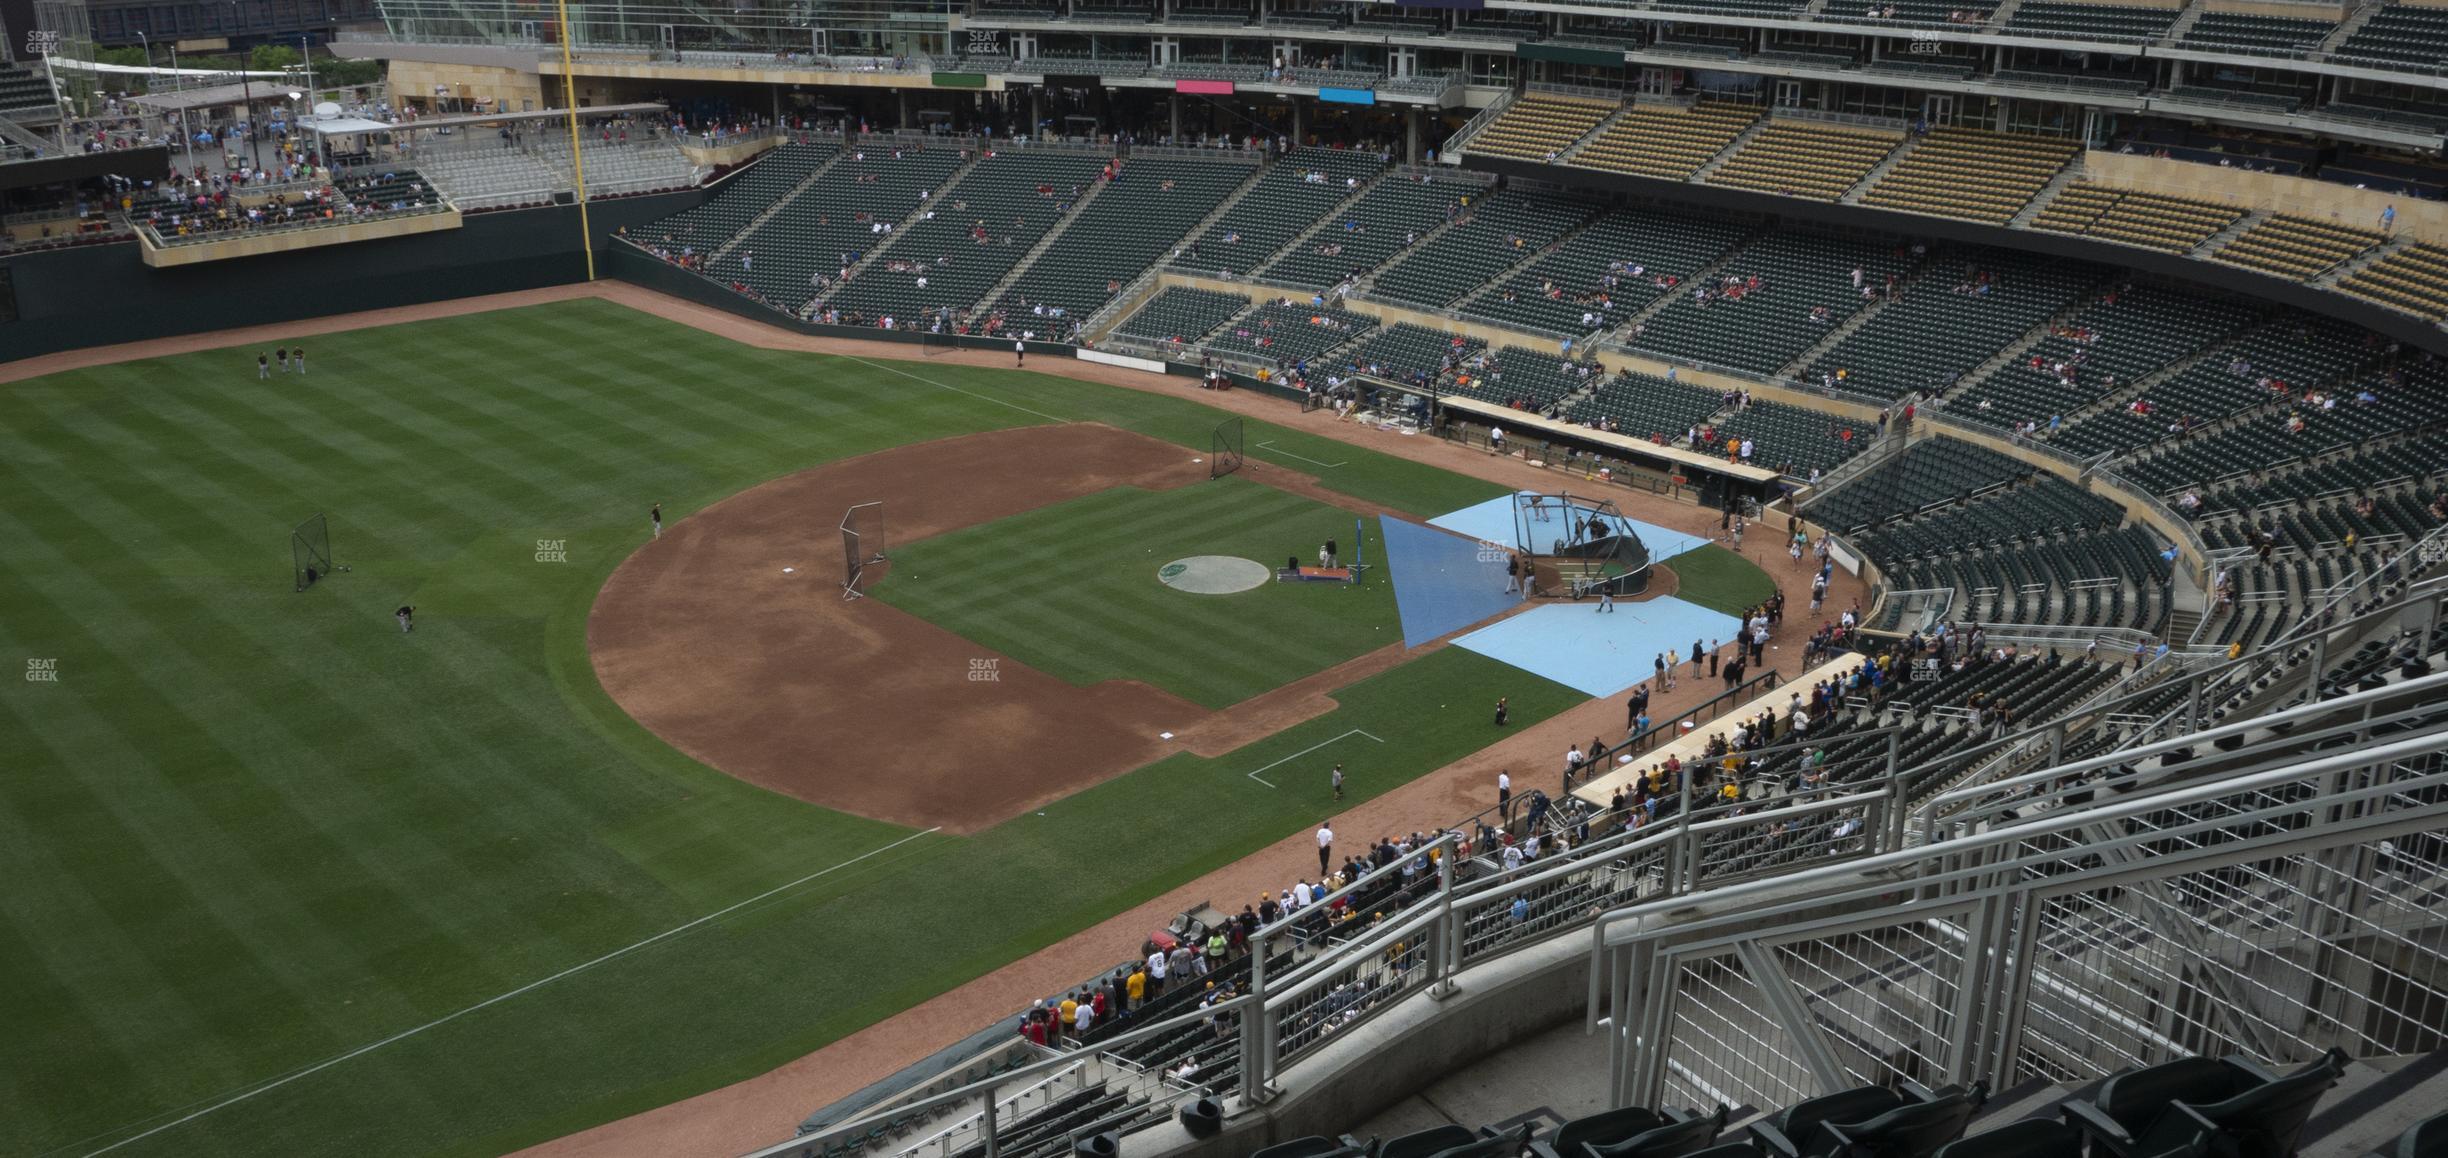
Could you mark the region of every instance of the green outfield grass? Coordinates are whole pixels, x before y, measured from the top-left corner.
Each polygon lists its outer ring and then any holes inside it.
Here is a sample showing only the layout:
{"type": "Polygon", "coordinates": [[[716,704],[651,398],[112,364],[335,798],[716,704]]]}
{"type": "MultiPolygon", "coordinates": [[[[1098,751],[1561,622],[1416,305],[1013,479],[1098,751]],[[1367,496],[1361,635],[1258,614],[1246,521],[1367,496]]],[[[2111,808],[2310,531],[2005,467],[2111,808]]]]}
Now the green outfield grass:
{"type": "MultiPolygon", "coordinates": [[[[596,588],[643,536],[648,502],[676,516],[807,465],[900,444],[1055,418],[1101,420],[1204,451],[1219,414],[1189,401],[1010,371],[823,358],[746,348],[601,302],[585,301],[315,338],[312,378],[255,382],[251,349],[80,370],[7,387],[0,432],[0,665],[56,659],[57,682],[0,683],[0,1155],[84,1155],[155,1129],[114,1156],[492,1155],[759,1073],[1319,820],[1326,761],[1350,764],[1352,800],[1369,798],[1490,742],[1484,704],[1508,694],[1523,726],[1581,700],[1577,693],[1459,650],[1442,651],[1339,691],[1340,710],[1219,760],[1175,757],[969,839],[909,832],[772,796],[693,763],[636,726],[600,691],[584,653],[584,622],[596,588]],[[288,528],[327,510],[343,574],[304,595],[290,593],[288,528]],[[417,603],[418,632],[401,637],[389,610],[417,603]],[[560,541],[567,562],[538,561],[538,540],[560,541]],[[1250,779],[1249,772],[1326,741],[1323,749],[1250,779]]],[[[1328,462],[1327,485],[1423,517],[1502,493],[1492,485],[1254,421],[1247,438],[1328,462]]],[[[978,775],[993,775],[991,745],[978,741],[978,775]]]]}
{"type": "MultiPolygon", "coordinates": [[[[1278,567],[1288,554],[1312,559],[1317,545],[1335,539],[1346,561],[1352,559],[1354,514],[1254,482],[1230,477],[1166,492],[1119,488],[896,548],[892,568],[874,594],[925,619],[1081,686],[1112,679],[1138,679],[1209,707],[1225,707],[1402,638],[1391,583],[1384,579],[1362,584],[1274,583],[1231,595],[1188,595],[1160,583],[1157,570],[1170,561],[1194,555],[1234,555],[1278,567]]],[[[1375,519],[1367,519],[1367,535],[1376,541],[1375,519]]]]}
{"type": "Polygon", "coordinates": [[[1758,567],[1726,547],[1712,544],[1673,557],[1664,564],[1675,572],[1679,581],[1678,598],[1736,617],[1771,598],[1777,591],[1774,579],[1758,567]]]}

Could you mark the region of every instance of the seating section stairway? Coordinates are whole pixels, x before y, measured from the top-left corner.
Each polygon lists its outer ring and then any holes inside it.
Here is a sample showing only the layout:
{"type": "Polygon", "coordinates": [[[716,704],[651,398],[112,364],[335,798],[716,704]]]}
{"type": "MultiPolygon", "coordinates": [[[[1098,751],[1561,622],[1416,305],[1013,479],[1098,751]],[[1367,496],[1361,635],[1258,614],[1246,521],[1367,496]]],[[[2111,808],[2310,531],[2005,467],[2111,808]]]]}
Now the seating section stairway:
{"type": "Polygon", "coordinates": [[[2411,244],[2338,282],[2338,290],[2436,322],[2448,319],[2448,247],[2428,244],[2411,244]]]}
{"type": "Polygon", "coordinates": [[[1461,305],[1462,315],[1536,332],[1566,336],[1611,329],[1717,259],[1741,239],[1746,229],[1738,223],[1666,211],[1609,214],[1564,239],[1543,256],[1461,305]]]}
{"type": "Polygon", "coordinates": [[[2151,286],[2123,286],[2112,290],[2057,327],[2021,357],[2002,366],[1949,403],[1954,413],[2000,426],[2067,418],[2166,368],[2241,332],[2258,317],[2253,307],[2238,301],[2210,299],[2151,286]]]}
{"type": "Polygon", "coordinates": [[[1319,290],[1371,273],[1397,257],[1438,225],[1468,212],[1471,200],[1483,194],[1477,186],[1450,179],[1439,180],[1432,176],[1388,175],[1274,262],[1258,271],[1261,278],[1319,290]]]}
{"type": "MultiPolygon", "coordinates": [[[[951,187],[928,199],[927,216],[891,235],[875,259],[826,300],[828,308],[910,320],[968,310],[1018,263],[1037,239],[1054,226],[1097,181],[1104,159],[1093,154],[1051,150],[995,153],[980,160],[951,187]]],[[[905,214],[918,205],[914,196],[903,204],[905,214]]]]}
{"type": "Polygon", "coordinates": [[[1620,107],[1613,102],[1532,92],[1524,94],[1466,143],[1468,153],[1531,159],[1553,160],[1620,107]]]}
{"type": "Polygon", "coordinates": [[[2210,202],[2077,181],[2058,194],[2030,223],[2035,230],[2089,236],[2175,253],[2188,252],[2247,216],[2246,210],[2210,202]]]}
{"type": "Polygon", "coordinates": [[[2303,217],[2276,214],[2236,236],[2211,254],[2211,259],[2297,280],[2310,279],[2385,241],[2381,233],[2303,217]]]}
{"type": "Polygon", "coordinates": [[[1382,156],[1357,150],[1299,147],[1277,160],[1247,193],[1187,247],[1179,265],[1197,272],[1245,275],[1266,264],[1283,247],[1330,212],[1386,167],[1382,156]]]}
{"type": "Polygon", "coordinates": [[[1129,159],[1067,226],[1065,235],[1033,261],[999,303],[1006,309],[1057,306],[1073,317],[1085,317],[1102,308],[1121,289],[1162,258],[1194,226],[1209,215],[1251,174],[1247,165],[1171,158],[1129,159]]]}
{"type": "Polygon", "coordinates": [[[1836,201],[1869,175],[1899,144],[1903,135],[1897,132],[1781,119],[1766,126],[1702,179],[1707,183],[1822,201],[1836,201]]]}
{"type": "Polygon", "coordinates": [[[1650,317],[1630,343],[1634,347],[1673,357],[1719,363],[1758,373],[1774,373],[1865,303],[1850,274],[1861,268],[1864,286],[1883,286],[1891,273],[1900,274],[1909,264],[1909,254],[1894,245],[1791,231],[1770,234],[1728,258],[1715,284],[1679,287],[1675,300],[1650,317]],[[1813,320],[1814,308],[1825,308],[1825,321],[1813,320]]]}
{"type": "Polygon", "coordinates": [[[1194,346],[1251,306],[1248,300],[1238,295],[1186,287],[1169,287],[1152,296],[1114,331],[1120,335],[1175,347],[1194,346]]]}
{"type": "Polygon", "coordinates": [[[1536,256],[1598,211],[1597,205],[1511,192],[1500,192],[1475,199],[1468,212],[1447,229],[1378,275],[1371,291],[1371,298],[1435,309],[1476,293],[1513,266],[1536,256]]]}
{"type": "Polygon", "coordinates": [[[2042,259],[2006,251],[1980,251],[1966,257],[1948,259],[1922,275],[1851,334],[1817,356],[1803,377],[1814,381],[1840,380],[1846,390],[1898,399],[1911,390],[1932,393],[1943,390],[2018,337],[2072,303],[2096,275],[2091,267],[2042,259]]]}
{"type": "MultiPolygon", "coordinates": [[[[893,237],[883,229],[900,222],[916,208],[920,195],[938,190],[963,163],[958,152],[948,149],[862,149],[840,158],[733,245],[710,269],[715,276],[744,283],[772,302],[793,306],[816,295],[849,266],[893,237]]],[[[786,170],[769,179],[775,182],[797,184],[786,170]]],[[[728,187],[717,203],[734,195],[728,187]]],[[[743,188],[737,196],[755,196],[743,188]]]]}
{"type": "Polygon", "coordinates": [[[1571,165],[1607,171],[1678,180],[1690,178],[1760,117],[1757,107],[1702,102],[1690,108],[1660,104],[1635,104],[1572,157],[1571,165]]]}
{"type": "Polygon", "coordinates": [[[1861,204],[2005,225],[2078,155],[2080,145],[2071,139],[2019,135],[1951,127],[1934,129],[1861,197],[1861,204]]]}

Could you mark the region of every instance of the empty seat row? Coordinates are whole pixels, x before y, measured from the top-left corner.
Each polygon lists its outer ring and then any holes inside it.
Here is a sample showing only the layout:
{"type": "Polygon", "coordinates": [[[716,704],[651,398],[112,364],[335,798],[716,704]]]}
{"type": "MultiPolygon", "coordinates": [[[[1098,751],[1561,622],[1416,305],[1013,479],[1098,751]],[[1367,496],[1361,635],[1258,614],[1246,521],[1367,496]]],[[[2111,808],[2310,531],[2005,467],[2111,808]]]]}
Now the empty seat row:
{"type": "Polygon", "coordinates": [[[1903,139],[1900,133],[1781,119],[1766,126],[1705,178],[1706,183],[1833,202],[1862,181],[1903,139]]]}

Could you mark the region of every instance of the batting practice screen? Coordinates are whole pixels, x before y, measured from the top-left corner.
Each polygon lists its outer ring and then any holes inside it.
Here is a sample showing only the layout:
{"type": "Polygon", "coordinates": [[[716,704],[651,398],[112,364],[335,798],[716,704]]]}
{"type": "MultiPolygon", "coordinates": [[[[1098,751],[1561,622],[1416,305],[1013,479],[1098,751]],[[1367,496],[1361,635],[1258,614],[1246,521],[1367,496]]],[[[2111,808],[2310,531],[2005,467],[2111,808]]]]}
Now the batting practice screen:
{"type": "Polygon", "coordinates": [[[886,560],[883,502],[877,501],[852,506],[845,513],[840,526],[845,564],[843,595],[845,599],[859,598],[863,593],[859,585],[869,568],[886,560]]]}
{"type": "Polygon", "coordinates": [[[292,543],[294,590],[301,592],[334,570],[326,516],[318,512],[293,530],[292,543]]]}
{"type": "Polygon", "coordinates": [[[1243,419],[1231,418],[1220,424],[1213,433],[1210,460],[1211,480],[1239,471],[1244,464],[1243,419]]]}

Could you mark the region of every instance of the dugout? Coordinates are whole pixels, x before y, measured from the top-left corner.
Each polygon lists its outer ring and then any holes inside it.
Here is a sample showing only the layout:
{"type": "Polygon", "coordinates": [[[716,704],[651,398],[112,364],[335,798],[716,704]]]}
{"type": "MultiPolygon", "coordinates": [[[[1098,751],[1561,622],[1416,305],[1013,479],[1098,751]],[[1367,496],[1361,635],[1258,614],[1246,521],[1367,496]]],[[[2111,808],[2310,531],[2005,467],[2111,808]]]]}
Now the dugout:
{"type": "Polygon", "coordinates": [[[1543,465],[1574,470],[1595,480],[1599,468],[1620,464],[1608,481],[1717,507],[1731,498],[1748,498],[1764,505],[1782,497],[1785,477],[1775,470],[1745,465],[1617,433],[1601,431],[1466,396],[1446,395],[1437,399],[1439,435],[1469,445],[1486,445],[1489,427],[1503,429],[1508,442],[1521,447],[1541,446],[1564,453],[1543,465]]]}

